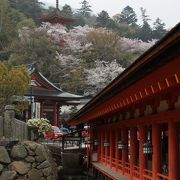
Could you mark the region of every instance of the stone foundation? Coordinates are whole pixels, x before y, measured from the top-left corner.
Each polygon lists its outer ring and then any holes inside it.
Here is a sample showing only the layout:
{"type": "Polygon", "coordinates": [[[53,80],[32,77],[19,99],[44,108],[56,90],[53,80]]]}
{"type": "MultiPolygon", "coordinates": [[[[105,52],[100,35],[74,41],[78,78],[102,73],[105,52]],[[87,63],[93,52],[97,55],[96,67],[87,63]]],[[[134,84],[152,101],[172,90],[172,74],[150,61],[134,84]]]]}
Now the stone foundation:
{"type": "Polygon", "coordinates": [[[29,141],[24,141],[17,144],[11,146],[0,146],[0,180],[17,180],[15,179],[22,180],[53,180],[57,179],[57,165],[55,164],[47,147],[38,143],[29,141]]]}

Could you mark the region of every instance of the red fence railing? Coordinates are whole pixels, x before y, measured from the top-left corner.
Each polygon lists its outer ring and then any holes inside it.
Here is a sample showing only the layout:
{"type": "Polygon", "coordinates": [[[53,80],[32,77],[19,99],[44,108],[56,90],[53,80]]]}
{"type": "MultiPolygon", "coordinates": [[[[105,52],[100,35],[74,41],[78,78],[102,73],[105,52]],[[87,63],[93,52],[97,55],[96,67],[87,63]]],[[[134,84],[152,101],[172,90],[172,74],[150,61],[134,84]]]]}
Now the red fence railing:
{"type": "Polygon", "coordinates": [[[126,162],[125,163],[125,174],[128,174],[129,176],[130,172],[130,163],[126,162]]]}
{"type": "Polygon", "coordinates": [[[143,180],[152,180],[152,171],[145,169],[144,168],[143,180]]]}
{"type": "Polygon", "coordinates": [[[157,173],[157,180],[169,180],[169,177],[166,176],[159,173],[157,173]]]}
{"type": "Polygon", "coordinates": [[[118,169],[116,170],[121,171],[123,170],[123,164],[122,160],[118,160],[118,164],[117,167],[118,169]]]}
{"type": "Polygon", "coordinates": [[[139,168],[138,166],[134,166],[133,173],[133,178],[136,179],[140,179],[140,175],[139,168]]]}

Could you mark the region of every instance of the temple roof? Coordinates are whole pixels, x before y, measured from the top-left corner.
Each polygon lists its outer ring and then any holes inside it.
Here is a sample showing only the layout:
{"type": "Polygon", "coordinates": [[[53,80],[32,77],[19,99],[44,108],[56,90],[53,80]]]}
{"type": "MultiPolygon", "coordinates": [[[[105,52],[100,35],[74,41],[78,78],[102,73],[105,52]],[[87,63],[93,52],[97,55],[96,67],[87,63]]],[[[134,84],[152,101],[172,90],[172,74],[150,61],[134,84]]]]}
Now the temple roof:
{"type": "Polygon", "coordinates": [[[63,16],[60,11],[60,10],[56,8],[51,14],[44,16],[40,18],[39,19],[40,22],[48,22],[52,24],[60,24],[64,25],[66,24],[70,24],[74,22],[76,22],[74,21],[76,20],[71,17],[63,16]]]}
{"type": "Polygon", "coordinates": [[[31,82],[29,90],[24,94],[27,96],[37,96],[40,98],[46,99],[46,98],[54,100],[65,100],[69,101],[74,100],[78,100],[84,97],[84,96],[77,95],[66,92],[65,92],[60,88],[57,87],[41,74],[38,70],[35,64],[29,64],[25,67],[27,67],[28,71],[31,76],[31,82]]]}
{"type": "Polygon", "coordinates": [[[44,22],[48,22],[52,24],[63,24],[61,25],[69,24],[73,23],[75,20],[69,17],[65,17],[57,15],[49,15],[47,16],[41,17],[39,20],[39,21],[44,22]]]}

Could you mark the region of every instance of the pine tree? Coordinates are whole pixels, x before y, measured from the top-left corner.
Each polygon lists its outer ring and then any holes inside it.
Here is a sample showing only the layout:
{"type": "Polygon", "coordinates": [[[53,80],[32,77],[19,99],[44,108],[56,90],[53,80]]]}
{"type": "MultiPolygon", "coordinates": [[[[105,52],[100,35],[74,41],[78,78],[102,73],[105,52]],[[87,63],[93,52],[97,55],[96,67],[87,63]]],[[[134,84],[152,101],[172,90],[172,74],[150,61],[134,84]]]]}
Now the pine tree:
{"type": "Polygon", "coordinates": [[[166,33],[167,32],[165,28],[165,22],[164,24],[160,18],[159,19],[158,17],[154,23],[153,38],[156,39],[161,39],[166,33]]]}
{"type": "Polygon", "coordinates": [[[71,6],[70,6],[66,4],[62,7],[62,9],[61,13],[65,16],[72,16],[73,14],[71,6]]]}
{"type": "Polygon", "coordinates": [[[79,4],[82,4],[81,8],[79,9],[78,10],[81,15],[85,17],[89,17],[92,10],[90,9],[91,7],[87,1],[85,0],[84,0],[79,4]]]}
{"type": "Polygon", "coordinates": [[[105,11],[103,11],[105,10],[101,11],[98,15],[96,19],[97,23],[98,26],[102,27],[106,27],[110,19],[110,18],[109,14],[105,11]]]}
{"type": "Polygon", "coordinates": [[[119,18],[119,23],[123,23],[133,26],[131,25],[136,25],[137,20],[137,16],[134,11],[133,8],[129,7],[131,6],[126,6],[122,11],[119,18]]]}
{"type": "Polygon", "coordinates": [[[140,8],[142,14],[142,18],[143,24],[140,30],[139,37],[140,39],[146,42],[150,40],[152,40],[152,29],[149,23],[148,23],[150,20],[149,15],[146,15],[146,9],[141,8],[141,10],[140,8]]]}

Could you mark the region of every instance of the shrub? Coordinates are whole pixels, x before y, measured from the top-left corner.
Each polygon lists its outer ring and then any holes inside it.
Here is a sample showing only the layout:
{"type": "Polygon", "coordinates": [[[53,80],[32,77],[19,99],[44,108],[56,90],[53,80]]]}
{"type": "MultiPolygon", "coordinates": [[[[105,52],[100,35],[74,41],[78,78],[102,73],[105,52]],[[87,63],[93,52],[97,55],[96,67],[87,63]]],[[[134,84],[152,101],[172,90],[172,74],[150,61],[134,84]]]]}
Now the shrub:
{"type": "Polygon", "coordinates": [[[53,130],[52,127],[52,126],[49,122],[49,120],[42,118],[38,119],[29,119],[27,123],[28,127],[32,130],[35,135],[36,137],[37,135],[37,139],[44,137],[44,133],[49,132],[51,132],[53,130]]]}

